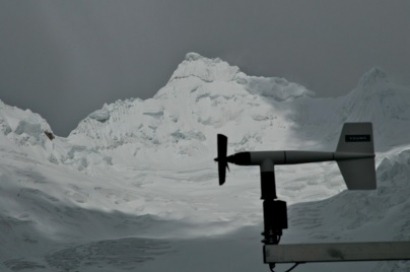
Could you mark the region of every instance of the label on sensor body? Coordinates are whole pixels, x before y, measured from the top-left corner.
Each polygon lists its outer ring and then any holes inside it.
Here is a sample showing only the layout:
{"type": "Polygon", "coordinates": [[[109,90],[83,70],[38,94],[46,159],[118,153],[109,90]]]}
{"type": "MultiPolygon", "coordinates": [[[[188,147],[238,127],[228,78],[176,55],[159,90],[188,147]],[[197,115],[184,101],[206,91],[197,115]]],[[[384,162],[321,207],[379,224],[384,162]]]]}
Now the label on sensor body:
{"type": "Polygon", "coordinates": [[[371,135],[345,135],[345,142],[370,142],[371,140],[371,135]]]}

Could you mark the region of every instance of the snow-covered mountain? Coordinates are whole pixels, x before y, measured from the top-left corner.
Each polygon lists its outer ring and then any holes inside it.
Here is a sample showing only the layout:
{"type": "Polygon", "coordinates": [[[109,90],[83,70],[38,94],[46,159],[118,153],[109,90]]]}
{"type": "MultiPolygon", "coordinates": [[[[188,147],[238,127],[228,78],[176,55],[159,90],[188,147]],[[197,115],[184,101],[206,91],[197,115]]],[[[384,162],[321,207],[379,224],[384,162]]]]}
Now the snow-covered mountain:
{"type": "Polygon", "coordinates": [[[278,78],[264,78],[250,77],[239,71],[239,68],[230,66],[220,59],[208,59],[191,52],[173,74],[167,84],[151,99],[146,100],[132,99],[105,105],[85,118],[67,139],[74,145],[84,145],[96,149],[117,159],[122,159],[121,164],[126,164],[150,166],[158,164],[165,166],[171,164],[175,167],[195,162],[192,158],[202,158],[198,163],[202,164],[214,155],[215,138],[216,132],[224,132],[230,135],[231,144],[235,150],[247,148],[256,148],[255,144],[263,145],[280,145],[284,140],[288,123],[286,119],[286,103],[312,94],[300,85],[278,78]],[[166,159],[168,154],[178,157],[178,162],[166,159]]]}
{"type": "MultiPolygon", "coordinates": [[[[380,68],[374,68],[363,75],[355,89],[343,97],[331,98],[315,97],[313,92],[300,85],[283,79],[249,76],[220,59],[210,59],[190,52],[170,78],[168,82],[153,98],[120,100],[104,106],[87,116],[67,138],[54,136],[49,124],[37,114],[0,103],[0,271],[123,271],[133,268],[139,271],[157,271],[165,268],[177,271],[238,271],[267,269],[261,263],[260,249],[261,213],[258,169],[232,167],[225,186],[217,187],[217,172],[213,161],[216,151],[216,133],[225,133],[229,138],[229,151],[278,149],[335,150],[343,122],[349,121],[371,121],[374,125],[378,181],[379,188],[372,192],[347,192],[337,166],[331,163],[276,167],[278,195],[290,205],[290,227],[283,236],[284,242],[409,239],[410,218],[406,211],[409,206],[409,149],[410,88],[394,84],[380,68]]],[[[409,271],[410,264],[395,263],[324,265],[333,271],[356,269],[371,271],[409,271]]],[[[297,271],[315,271],[322,266],[305,265],[297,271]]]]}

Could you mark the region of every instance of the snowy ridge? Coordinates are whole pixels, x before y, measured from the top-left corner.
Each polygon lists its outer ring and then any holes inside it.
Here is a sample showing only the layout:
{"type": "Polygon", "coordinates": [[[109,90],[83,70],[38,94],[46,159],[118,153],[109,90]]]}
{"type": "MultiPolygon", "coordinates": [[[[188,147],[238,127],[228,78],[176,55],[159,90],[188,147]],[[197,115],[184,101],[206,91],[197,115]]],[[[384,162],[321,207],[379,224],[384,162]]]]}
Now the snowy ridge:
{"type": "Polygon", "coordinates": [[[54,144],[49,137],[55,137],[49,125],[39,114],[31,112],[29,109],[23,110],[16,107],[12,107],[7,105],[0,100],[0,150],[7,152],[13,152],[14,154],[18,154],[24,159],[30,159],[42,161],[45,160],[50,162],[57,163],[58,152],[55,151],[54,144]]]}
{"type": "Polygon", "coordinates": [[[32,112],[28,109],[24,111],[16,107],[12,107],[7,105],[0,100],[0,135],[4,141],[7,137],[7,139],[19,145],[44,145],[46,143],[47,137],[44,132],[47,131],[52,133],[51,129],[47,122],[38,114],[32,112]]]}
{"type": "MultiPolygon", "coordinates": [[[[348,192],[336,164],[328,163],[275,168],[279,197],[291,204],[289,216],[290,229],[285,231],[283,242],[371,240],[408,240],[410,177],[410,144],[407,140],[410,98],[409,89],[391,82],[381,69],[375,68],[364,75],[355,89],[346,96],[335,98],[315,98],[313,93],[302,86],[284,79],[249,76],[220,59],[209,59],[190,52],[165,85],[153,98],[120,100],[104,106],[87,116],[67,138],[49,139],[44,132],[52,129],[38,114],[8,106],[0,101],[0,242],[0,270],[55,271],[158,271],[166,268],[178,271],[265,271],[260,254],[261,209],[258,168],[231,167],[226,186],[218,187],[216,167],[212,160],[216,152],[216,133],[225,133],[229,138],[229,153],[245,150],[290,149],[320,149],[332,151],[336,146],[342,125],[346,121],[372,121],[375,131],[378,189],[371,192],[348,192]],[[208,255],[205,261],[198,256],[208,255]]],[[[333,271],[409,271],[407,263],[357,264],[302,266],[297,271],[317,271],[323,267],[333,271]]]]}

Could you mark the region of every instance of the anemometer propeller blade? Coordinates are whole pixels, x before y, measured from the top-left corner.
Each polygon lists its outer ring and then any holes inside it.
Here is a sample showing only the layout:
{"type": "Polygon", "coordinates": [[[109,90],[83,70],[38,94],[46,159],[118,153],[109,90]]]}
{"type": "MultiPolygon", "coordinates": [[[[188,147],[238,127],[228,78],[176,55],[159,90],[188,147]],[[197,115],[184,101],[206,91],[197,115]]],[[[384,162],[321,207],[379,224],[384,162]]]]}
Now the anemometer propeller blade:
{"type": "Polygon", "coordinates": [[[217,158],[214,159],[218,164],[219,185],[223,185],[225,183],[226,173],[226,169],[230,170],[229,169],[227,158],[227,147],[228,139],[225,135],[219,134],[217,136],[217,158]]]}

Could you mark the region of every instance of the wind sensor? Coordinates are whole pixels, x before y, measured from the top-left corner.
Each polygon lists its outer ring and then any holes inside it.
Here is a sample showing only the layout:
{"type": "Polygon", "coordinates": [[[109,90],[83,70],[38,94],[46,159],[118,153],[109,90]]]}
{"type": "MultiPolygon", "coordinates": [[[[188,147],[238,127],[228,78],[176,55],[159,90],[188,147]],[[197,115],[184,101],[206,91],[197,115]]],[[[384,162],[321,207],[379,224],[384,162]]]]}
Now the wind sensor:
{"type": "Polygon", "coordinates": [[[244,166],[259,166],[261,174],[261,198],[263,202],[264,230],[263,234],[264,252],[264,262],[269,263],[272,270],[276,263],[292,263],[346,261],[393,260],[410,260],[410,242],[335,243],[329,244],[302,244],[278,245],[284,229],[288,229],[286,202],[277,199],[274,169],[275,165],[295,164],[331,161],[336,161],[347,186],[348,190],[367,190],[376,189],[375,159],[372,128],[372,123],[345,123],[342,130],[337,147],[335,152],[301,151],[288,150],[274,151],[263,151],[241,152],[227,156],[228,138],[221,134],[217,134],[217,156],[214,160],[218,163],[219,185],[224,185],[226,178],[226,169],[229,169],[228,163],[244,166]]]}

